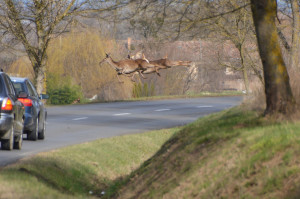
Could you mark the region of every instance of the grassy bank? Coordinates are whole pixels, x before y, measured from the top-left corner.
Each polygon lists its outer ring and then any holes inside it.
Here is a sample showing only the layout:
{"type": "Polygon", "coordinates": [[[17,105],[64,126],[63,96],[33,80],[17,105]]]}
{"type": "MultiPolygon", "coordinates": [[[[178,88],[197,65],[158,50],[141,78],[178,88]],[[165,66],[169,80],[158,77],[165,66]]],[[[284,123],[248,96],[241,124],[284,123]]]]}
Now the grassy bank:
{"type": "Polygon", "coordinates": [[[127,178],[119,188],[113,197],[123,198],[227,198],[299,198],[300,174],[300,164],[299,160],[300,150],[300,123],[274,123],[258,116],[255,112],[232,109],[232,110],[212,115],[187,126],[170,139],[161,149],[158,153],[127,178]]]}
{"type": "Polygon", "coordinates": [[[112,184],[113,180],[121,176],[127,175],[144,161],[152,156],[171,135],[179,129],[175,128],[158,131],[153,131],[141,134],[123,136],[98,140],[93,142],[76,145],[45,153],[23,160],[19,163],[0,170],[0,198],[10,199],[25,198],[23,199],[46,198],[80,198],[95,197],[101,195],[102,191],[112,184]]]}
{"type": "Polygon", "coordinates": [[[159,131],[155,131],[137,135],[130,135],[104,139],[89,143],[69,147],[30,158],[0,171],[0,198],[40,198],[41,194],[45,198],[85,198],[89,197],[114,198],[229,198],[299,198],[300,174],[300,123],[275,123],[260,117],[256,112],[248,111],[235,108],[230,110],[208,116],[184,127],[159,131]]]}

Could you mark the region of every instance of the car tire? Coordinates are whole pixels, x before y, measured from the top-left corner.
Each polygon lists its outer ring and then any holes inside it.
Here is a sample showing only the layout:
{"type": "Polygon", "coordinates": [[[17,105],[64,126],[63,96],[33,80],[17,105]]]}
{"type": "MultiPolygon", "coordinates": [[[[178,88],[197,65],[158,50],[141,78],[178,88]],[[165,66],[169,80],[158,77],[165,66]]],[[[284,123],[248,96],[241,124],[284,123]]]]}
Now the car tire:
{"type": "Polygon", "coordinates": [[[19,137],[19,140],[15,142],[14,143],[14,149],[16,149],[21,150],[23,141],[23,133],[21,133],[19,137]]]}
{"type": "Polygon", "coordinates": [[[46,124],[46,120],[44,119],[42,131],[41,130],[38,134],[38,139],[42,139],[41,140],[45,139],[46,124]]]}
{"type": "Polygon", "coordinates": [[[35,123],[35,127],[33,131],[29,131],[28,135],[28,139],[31,140],[36,141],[38,138],[38,133],[39,121],[37,116],[35,123]]]}
{"type": "Polygon", "coordinates": [[[9,129],[10,133],[10,138],[7,140],[3,140],[1,141],[2,149],[3,150],[13,150],[14,142],[14,131],[13,124],[10,130],[9,129]]]}

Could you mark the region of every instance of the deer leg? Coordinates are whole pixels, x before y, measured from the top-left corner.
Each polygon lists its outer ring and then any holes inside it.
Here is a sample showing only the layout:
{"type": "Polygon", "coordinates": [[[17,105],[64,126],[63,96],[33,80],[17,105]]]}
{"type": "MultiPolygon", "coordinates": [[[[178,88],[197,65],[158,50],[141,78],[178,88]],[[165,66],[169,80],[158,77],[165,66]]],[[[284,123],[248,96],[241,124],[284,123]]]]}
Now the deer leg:
{"type": "Polygon", "coordinates": [[[160,73],[158,72],[158,68],[155,69],[157,75],[160,76],[160,73]]]}
{"type": "Polygon", "coordinates": [[[143,79],[147,79],[142,73],[142,71],[139,71],[139,73],[142,77],[143,79]]]}
{"type": "Polygon", "coordinates": [[[124,83],[124,82],[120,80],[119,75],[121,75],[121,73],[118,73],[117,76],[119,83],[124,83]]]}
{"type": "Polygon", "coordinates": [[[131,75],[131,81],[135,82],[134,77],[136,73],[133,73],[132,77],[131,75]]]}
{"type": "Polygon", "coordinates": [[[132,72],[134,73],[131,75],[130,74],[132,73],[125,73],[124,70],[121,74],[125,75],[127,77],[131,77],[131,79],[134,83],[135,81],[134,80],[134,76],[136,72],[132,72]]]}

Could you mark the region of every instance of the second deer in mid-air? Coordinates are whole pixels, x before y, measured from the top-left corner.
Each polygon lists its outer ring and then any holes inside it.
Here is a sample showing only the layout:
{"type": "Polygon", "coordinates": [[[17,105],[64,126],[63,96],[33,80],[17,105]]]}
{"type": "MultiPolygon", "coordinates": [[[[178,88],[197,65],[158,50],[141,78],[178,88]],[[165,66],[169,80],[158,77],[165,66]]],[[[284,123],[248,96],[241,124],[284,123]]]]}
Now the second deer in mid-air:
{"type": "MultiPolygon", "coordinates": [[[[152,66],[150,67],[146,67],[146,69],[141,71],[140,74],[144,77],[142,74],[146,74],[155,73],[159,76],[160,76],[160,73],[158,71],[161,69],[165,69],[170,68],[174,66],[185,66],[189,67],[191,65],[191,61],[173,61],[168,59],[166,55],[164,58],[156,60],[150,61],[148,61],[148,65],[152,66]]],[[[145,59],[147,60],[144,55],[143,54],[143,59],[145,59]]],[[[128,56],[129,58],[131,57],[129,56],[128,56]]],[[[137,58],[136,60],[138,60],[137,58]]],[[[137,74],[136,72],[135,74],[137,74]]]]}
{"type": "Polygon", "coordinates": [[[172,68],[170,67],[177,66],[185,66],[189,67],[191,65],[191,61],[173,61],[168,59],[166,55],[164,58],[157,60],[149,61],[150,63],[159,65],[161,69],[172,68]]]}

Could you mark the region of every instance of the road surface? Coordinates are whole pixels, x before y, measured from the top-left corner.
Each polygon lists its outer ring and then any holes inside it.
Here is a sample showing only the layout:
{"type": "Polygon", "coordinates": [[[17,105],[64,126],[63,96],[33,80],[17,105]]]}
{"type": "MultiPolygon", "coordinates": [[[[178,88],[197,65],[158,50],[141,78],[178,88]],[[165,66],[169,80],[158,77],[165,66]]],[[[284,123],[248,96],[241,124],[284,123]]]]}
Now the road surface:
{"type": "Polygon", "coordinates": [[[4,166],[12,163],[22,158],[42,152],[47,151],[66,146],[91,141],[97,139],[127,134],[140,133],[151,130],[181,126],[194,121],[200,117],[229,108],[238,104],[242,101],[242,97],[206,97],[204,98],[174,99],[170,100],[148,101],[125,102],[103,103],[99,103],[83,105],[57,106],[47,108],[48,112],[47,127],[45,140],[33,141],[26,140],[26,135],[23,143],[22,150],[4,151],[0,150],[0,166],[4,166]]]}

